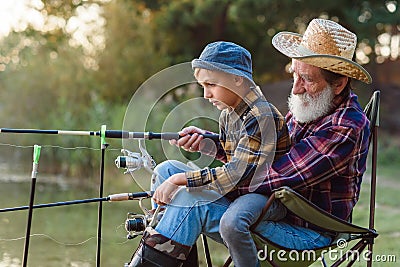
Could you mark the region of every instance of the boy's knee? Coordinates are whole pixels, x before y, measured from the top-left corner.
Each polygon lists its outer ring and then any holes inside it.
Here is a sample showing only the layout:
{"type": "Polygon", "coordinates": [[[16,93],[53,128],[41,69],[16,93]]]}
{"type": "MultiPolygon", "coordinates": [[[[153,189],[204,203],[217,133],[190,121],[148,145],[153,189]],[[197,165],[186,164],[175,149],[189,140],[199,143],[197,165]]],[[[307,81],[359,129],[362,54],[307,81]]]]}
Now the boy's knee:
{"type": "Polygon", "coordinates": [[[231,239],[235,239],[239,236],[249,231],[249,226],[246,220],[243,219],[239,216],[232,216],[232,215],[228,213],[224,213],[220,221],[220,233],[222,237],[224,240],[231,239]]]}
{"type": "Polygon", "coordinates": [[[179,164],[178,161],[174,160],[168,160],[163,162],[162,162],[156,166],[154,170],[154,174],[152,176],[152,184],[154,188],[153,189],[157,187],[166,180],[172,175],[175,174],[176,165],[179,164]]]}
{"type": "Polygon", "coordinates": [[[219,231],[221,235],[221,236],[225,241],[227,237],[228,238],[230,233],[232,233],[232,226],[233,226],[230,220],[227,218],[226,213],[221,217],[220,223],[220,227],[219,231]]]}
{"type": "Polygon", "coordinates": [[[174,161],[176,160],[167,160],[162,162],[155,167],[154,172],[158,174],[160,173],[160,174],[165,172],[169,172],[169,170],[175,165],[174,161]]]}

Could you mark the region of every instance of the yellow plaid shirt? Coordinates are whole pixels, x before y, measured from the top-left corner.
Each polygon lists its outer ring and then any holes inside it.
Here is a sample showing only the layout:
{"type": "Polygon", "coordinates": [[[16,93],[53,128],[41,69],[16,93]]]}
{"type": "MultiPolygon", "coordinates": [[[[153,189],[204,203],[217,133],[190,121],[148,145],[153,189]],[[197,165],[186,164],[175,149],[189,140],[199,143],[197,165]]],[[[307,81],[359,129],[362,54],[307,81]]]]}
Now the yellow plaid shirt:
{"type": "Polygon", "coordinates": [[[240,196],[236,186],[247,186],[256,188],[264,179],[267,171],[272,162],[288,151],[290,147],[290,139],[284,118],[276,108],[266,100],[259,88],[252,88],[252,89],[235,109],[226,109],[221,112],[219,120],[220,135],[220,141],[213,146],[209,146],[202,148],[200,152],[214,157],[224,163],[222,167],[208,168],[208,167],[198,170],[186,172],[187,182],[187,186],[189,190],[194,187],[214,190],[232,199],[240,196]]]}

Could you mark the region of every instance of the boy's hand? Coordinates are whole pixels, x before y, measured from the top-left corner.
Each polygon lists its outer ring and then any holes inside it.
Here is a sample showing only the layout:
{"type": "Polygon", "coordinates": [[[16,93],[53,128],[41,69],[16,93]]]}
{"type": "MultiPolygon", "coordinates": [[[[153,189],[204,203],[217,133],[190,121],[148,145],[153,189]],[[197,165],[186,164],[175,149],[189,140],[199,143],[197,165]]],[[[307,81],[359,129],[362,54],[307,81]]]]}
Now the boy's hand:
{"type": "Polygon", "coordinates": [[[152,197],[155,203],[159,205],[165,205],[170,203],[174,195],[179,188],[179,186],[170,182],[166,180],[157,188],[152,197]]]}
{"type": "Polygon", "coordinates": [[[152,197],[155,203],[162,205],[169,204],[171,201],[173,197],[181,185],[186,185],[186,177],[184,173],[179,173],[173,175],[165,181],[157,188],[152,197]]]}
{"type": "Polygon", "coordinates": [[[206,133],[206,131],[201,129],[194,126],[190,126],[183,129],[178,133],[182,137],[178,140],[169,140],[170,144],[175,145],[182,148],[187,151],[194,152],[199,151],[199,147],[200,143],[203,139],[203,136],[198,134],[202,134],[206,133]]]}

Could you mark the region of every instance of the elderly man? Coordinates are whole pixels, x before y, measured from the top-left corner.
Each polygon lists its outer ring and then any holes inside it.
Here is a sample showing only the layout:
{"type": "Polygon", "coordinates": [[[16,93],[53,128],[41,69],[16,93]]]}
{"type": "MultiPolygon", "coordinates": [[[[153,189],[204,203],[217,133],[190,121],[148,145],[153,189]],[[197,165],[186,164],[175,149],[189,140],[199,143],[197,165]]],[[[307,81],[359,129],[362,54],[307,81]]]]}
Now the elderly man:
{"type": "MultiPolygon", "coordinates": [[[[371,77],[365,69],[352,60],[357,42],[357,36],[334,21],[320,19],[314,19],[309,24],[303,36],[295,33],[283,32],[277,34],[272,41],[275,48],[292,59],[291,70],[293,77],[293,86],[289,101],[289,112],[286,119],[292,142],[292,147],[289,152],[273,163],[264,181],[255,188],[238,188],[244,196],[235,201],[239,202],[250,192],[266,195],[270,195],[274,189],[284,186],[290,187],[324,210],[344,220],[348,220],[351,212],[359,197],[360,186],[365,169],[368,149],[369,123],[352,90],[350,81],[353,78],[366,83],[371,83],[371,77]]],[[[295,249],[311,249],[328,245],[331,241],[331,235],[321,231],[289,213],[285,219],[277,222],[266,220],[262,221],[255,230],[268,239],[282,246],[295,249]]],[[[224,213],[220,225],[220,233],[229,250],[235,266],[258,266],[255,246],[250,235],[249,228],[258,218],[247,218],[245,211],[224,213]],[[251,247],[252,252],[242,253],[242,247],[251,247]]]]}
{"type": "MultiPolygon", "coordinates": [[[[371,83],[371,77],[365,69],[352,60],[357,42],[356,35],[335,22],[321,19],[313,19],[303,35],[285,32],[278,33],[272,40],[274,46],[281,52],[292,59],[291,71],[294,79],[292,91],[289,100],[289,113],[285,116],[293,147],[265,170],[265,177],[256,184],[244,185],[238,184],[236,189],[240,196],[227,206],[212,202],[202,201],[203,205],[195,205],[185,215],[191,220],[181,220],[181,225],[188,224],[184,229],[189,229],[193,224],[208,225],[210,218],[209,213],[213,211],[213,220],[218,212],[222,219],[213,222],[219,226],[219,235],[213,235],[214,240],[226,243],[235,266],[258,266],[257,251],[249,229],[257,221],[262,209],[273,190],[283,186],[289,186],[324,210],[346,221],[358,199],[368,151],[369,123],[351,88],[351,80],[356,79],[366,83],[371,83]],[[259,196],[257,202],[250,202],[249,199],[254,199],[253,195],[259,196]],[[253,212],[258,206],[259,212],[253,212]]],[[[255,231],[277,244],[285,247],[297,249],[311,249],[331,244],[332,236],[288,213],[283,219],[277,220],[269,213],[258,225],[255,231]]],[[[145,236],[144,241],[155,249],[167,254],[166,243],[160,243],[161,237],[151,239],[152,243],[148,242],[145,236]]],[[[175,243],[173,237],[167,242],[173,244],[174,251],[185,251],[185,246],[175,243]]],[[[191,231],[175,231],[174,235],[192,235],[191,231]]],[[[188,148],[187,138],[176,144],[188,148]]],[[[162,220],[174,219],[166,212],[162,220]]],[[[181,191],[174,197],[179,199],[186,191],[181,191]]],[[[162,262],[154,262],[152,266],[164,266],[162,262]]]]}

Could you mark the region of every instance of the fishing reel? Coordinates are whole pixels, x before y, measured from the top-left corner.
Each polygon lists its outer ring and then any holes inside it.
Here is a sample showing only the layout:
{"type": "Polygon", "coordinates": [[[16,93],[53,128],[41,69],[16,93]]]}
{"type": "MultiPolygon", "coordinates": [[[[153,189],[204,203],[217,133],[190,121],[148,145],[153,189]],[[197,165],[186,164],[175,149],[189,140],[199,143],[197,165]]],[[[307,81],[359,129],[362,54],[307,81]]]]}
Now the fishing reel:
{"type": "Polygon", "coordinates": [[[130,212],[127,214],[127,218],[125,222],[125,229],[127,232],[127,239],[132,239],[139,235],[143,234],[143,233],[147,226],[148,222],[148,221],[145,215],[130,212]]]}
{"type": "Polygon", "coordinates": [[[145,208],[140,204],[140,206],[145,214],[138,214],[131,212],[127,213],[127,218],[125,222],[125,229],[127,232],[127,239],[132,239],[138,236],[138,235],[142,235],[146,228],[149,227],[155,227],[159,220],[161,219],[162,215],[160,212],[160,206],[158,206],[154,213],[153,213],[145,208]]]}
{"type": "MultiPolygon", "coordinates": [[[[160,208],[159,206],[156,210],[149,211],[143,204],[143,200],[148,197],[144,197],[139,199],[139,206],[143,212],[143,214],[139,214],[131,212],[127,213],[127,217],[125,221],[125,229],[127,232],[127,239],[132,239],[139,235],[142,235],[147,227],[155,227],[159,220],[161,214],[159,214],[160,208]]],[[[123,153],[123,156],[118,156],[115,161],[116,168],[123,168],[127,170],[123,173],[131,173],[143,167],[153,175],[154,175],[153,169],[157,165],[144,146],[144,139],[139,139],[139,148],[141,153],[136,152],[132,152],[126,149],[121,149],[121,153],[123,153]]]]}
{"type": "Polygon", "coordinates": [[[139,140],[139,148],[141,152],[141,153],[136,152],[132,152],[128,150],[124,149],[121,149],[121,153],[125,154],[122,156],[118,156],[116,160],[115,159],[115,164],[118,168],[122,168],[126,169],[125,174],[130,173],[139,169],[143,167],[151,173],[152,173],[152,171],[156,165],[155,161],[153,159],[144,147],[143,142],[145,140],[139,140]]]}

